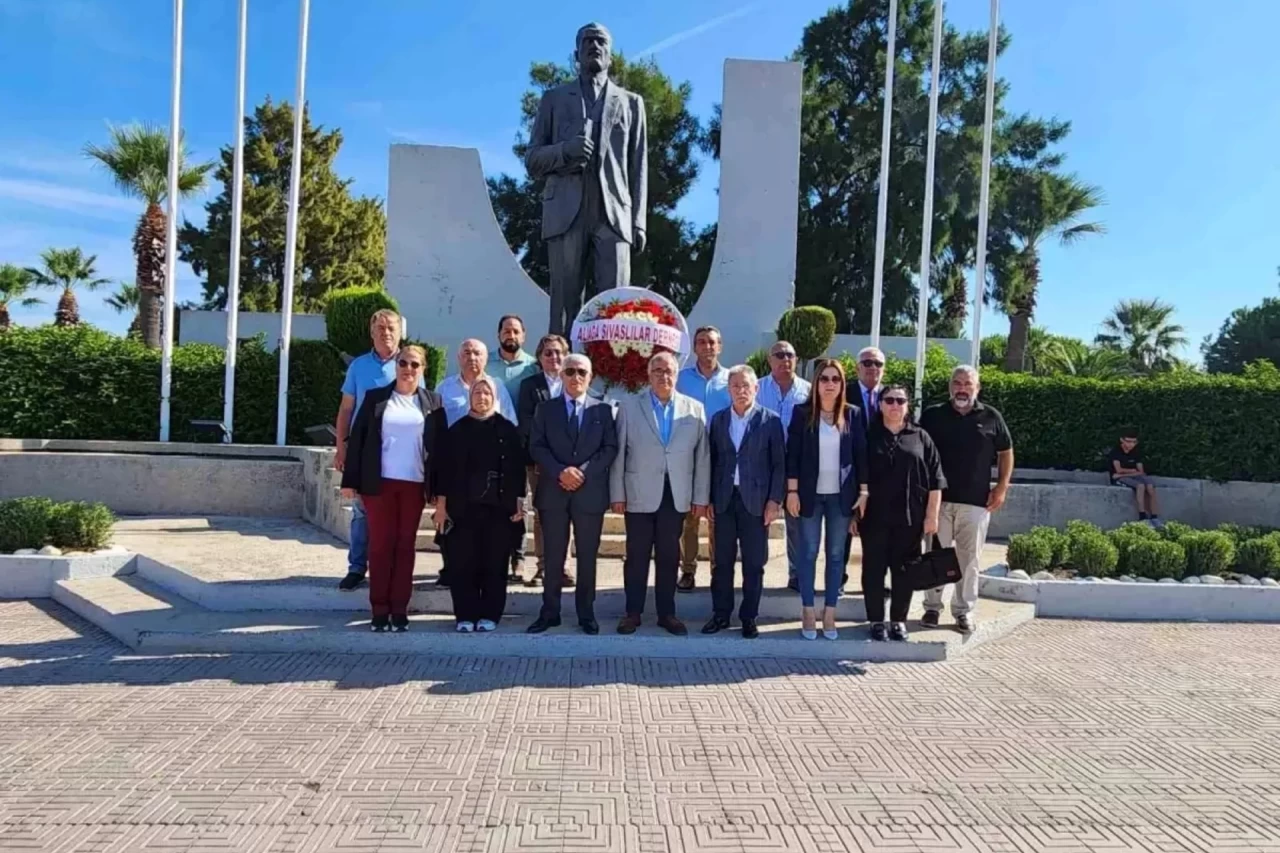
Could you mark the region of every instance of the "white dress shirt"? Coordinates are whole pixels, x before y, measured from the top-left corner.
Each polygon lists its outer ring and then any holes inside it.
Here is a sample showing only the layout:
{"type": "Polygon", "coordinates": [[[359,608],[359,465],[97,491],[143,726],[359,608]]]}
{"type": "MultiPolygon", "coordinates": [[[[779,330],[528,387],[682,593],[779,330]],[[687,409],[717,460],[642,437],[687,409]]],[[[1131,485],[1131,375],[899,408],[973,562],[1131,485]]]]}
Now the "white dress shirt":
{"type": "Polygon", "coordinates": [[[553,399],[562,396],[563,380],[559,377],[554,377],[544,372],[544,377],[548,387],[549,399],[553,399]]]}
{"type": "MultiPolygon", "coordinates": [[[[752,409],[748,409],[744,416],[739,416],[735,408],[730,407],[730,415],[729,434],[735,450],[740,453],[742,443],[744,439],[752,409]]],[[[735,462],[734,485],[738,486],[740,482],[739,469],[740,463],[735,462]]]]}

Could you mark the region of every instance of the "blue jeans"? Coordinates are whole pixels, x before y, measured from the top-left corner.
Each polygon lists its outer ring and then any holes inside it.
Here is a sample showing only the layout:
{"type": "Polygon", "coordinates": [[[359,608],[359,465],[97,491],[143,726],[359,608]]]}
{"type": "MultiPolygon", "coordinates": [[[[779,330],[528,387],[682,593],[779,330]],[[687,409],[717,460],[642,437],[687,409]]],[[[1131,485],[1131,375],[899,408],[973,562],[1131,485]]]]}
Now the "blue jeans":
{"type": "Polygon", "coordinates": [[[842,512],[840,494],[816,495],[813,515],[798,518],[801,529],[803,551],[797,567],[797,576],[803,607],[814,607],[815,591],[816,563],[825,519],[826,531],[824,601],[826,607],[835,607],[838,601],[845,562],[844,557],[845,540],[851,518],[842,512]]]}
{"type": "Polygon", "coordinates": [[[368,541],[369,537],[366,511],[361,499],[358,495],[352,502],[353,513],[350,525],[348,560],[348,569],[349,573],[365,575],[368,567],[368,541]]]}
{"type": "Polygon", "coordinates": [[[798,574],[798,566],[802,560],[804,551],[803,538],[800,519],[784,513],[786,551],[788,566],[788,581],[796,579],[798,574]]]}

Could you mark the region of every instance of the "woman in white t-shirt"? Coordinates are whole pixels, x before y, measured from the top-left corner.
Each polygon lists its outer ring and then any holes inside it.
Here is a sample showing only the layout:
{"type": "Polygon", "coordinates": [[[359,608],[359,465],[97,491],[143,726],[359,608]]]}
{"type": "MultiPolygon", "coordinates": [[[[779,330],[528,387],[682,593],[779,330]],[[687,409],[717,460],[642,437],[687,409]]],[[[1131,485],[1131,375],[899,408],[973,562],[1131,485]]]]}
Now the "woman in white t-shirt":
{"type": "Polygon", "coordinates": [[[367,392],[351,429],[341,491],[349,498],[359,494],[367,512],[369,535],[369,595],[372,614],[371,627],[374,632],[406,631],[409,623],[407,611],[412,592],[416,539],[424,504],[435,495],[433,470],[436,444],[446,429],[440,396],[419,386],[428,361],[424,348],[414,345],[403,346],[397,356],[396,378],[390,385],[367,392]]]}

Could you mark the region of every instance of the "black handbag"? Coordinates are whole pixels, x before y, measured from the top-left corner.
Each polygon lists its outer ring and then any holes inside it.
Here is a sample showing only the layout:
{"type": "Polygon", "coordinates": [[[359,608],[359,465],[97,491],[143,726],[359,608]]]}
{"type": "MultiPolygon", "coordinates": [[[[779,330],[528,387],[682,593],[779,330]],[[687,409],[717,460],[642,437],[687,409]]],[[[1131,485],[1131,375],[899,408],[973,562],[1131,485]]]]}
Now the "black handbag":
{"type": "Polygon", "coordinates": [[[919,557],[906,563],[903,569],[904,581],[915,591],[923,591],[959,582],[962,576],[962,571],[955,548],[942,548],[936,534],[933,538],[932,549],[924,553],[919,557]]]}

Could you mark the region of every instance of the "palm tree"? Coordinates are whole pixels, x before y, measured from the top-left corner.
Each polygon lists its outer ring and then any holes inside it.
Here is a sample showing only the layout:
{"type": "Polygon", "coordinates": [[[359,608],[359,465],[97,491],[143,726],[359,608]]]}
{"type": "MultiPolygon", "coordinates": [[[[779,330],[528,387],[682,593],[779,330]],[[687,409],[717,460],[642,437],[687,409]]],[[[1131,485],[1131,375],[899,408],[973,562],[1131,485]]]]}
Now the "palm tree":
{"type": "Polygon", "coordinates": [[[131,336],[140,333],[140,324],[138,310],[140,302],[140,291],[136,285],[122,282],[118,291],[103,300],[120,315],[128,311],[134,312],[134,316],[127,334],[131,336]]]}
{"type": "Polygon", "coordinates": [[[1134,368],[1144,373],[1171,370],[1181,363],[1172,351],[1187,345],[1183,326],[1171,322],[1176,308],[1157,299],[1145,300],[1121,300],[1102,324],[1103,332],[1096,336],[1095,342],[1100,346],[1124,353],[1134,368]]]}
{"type": "Polygon", "coordinates": [[[1060,337],[1051,342],[1039,366],[1045,373],[1100,379],[1113,379],[1131,376],[1133,372],[1125,355],[1121,352],[1103,347],[1089,346],[1079,339],[1060,337]]]}
{"type": "Polygon", "coordinates": [[[27,295],[35,283],[34,278],[29,271],[12,264],[2,264],[0,268],[0,331],[7,330],[11,324],[9,309],[10,302],[25,307],[29,307],[43,303],[41,299],[27,295]]]}
{"type": "Polygon", "coordinates": [[[1031,323],[1041,282],[1040,249],[1049,238],[1056,237],[1064,247],[1087,235],[1105,233],[1101,223],[1078,221],[1082,215],[1101,204],[1101,191],[1070,176],[1034,167],[1007,171],[1001,177],[998,206],[993,204],[996,215],[993,242],[993,295],[1003,306],[1010,319],[1010,331],[1004,366],[1007,371],[1024,370],[1031,323]]]}
{"type": "Polygon", "coordinates": [[[75,287],[82,287],[91,291],[108,282],[105,278],[96,278],[96,256],[85,256],[79,246],[68,249],[47,249],[41,255],[43,268],[26,268],[37,286],[54,288],[61,287],[63,291],[55,313],[55,326],[77,326],[80,321],[77,301],[74,293],[75,287]]]}
{"type": "MultiPolygon", "coordinates": [[[[167,175],[169,154],[168,132],[150,125],[130,125],[123,127],[108,126],[110,141],[107,146],[87,145],[84,154],[103,165],[110,173],[116,185],[124,194],[144,200],[146,206],[135,231],[133,244],[136,261],[136,285],[139,290],[139,323],[144,343],[153,349],[160,346],[160,303],[165,289],[166,239],[167,218],[161,206],[168,193],[167,175]]],[[[180,144],[178,188],[183,197],[203,189],[213,162],[187,166],[185,146],[180,144]]]]}

